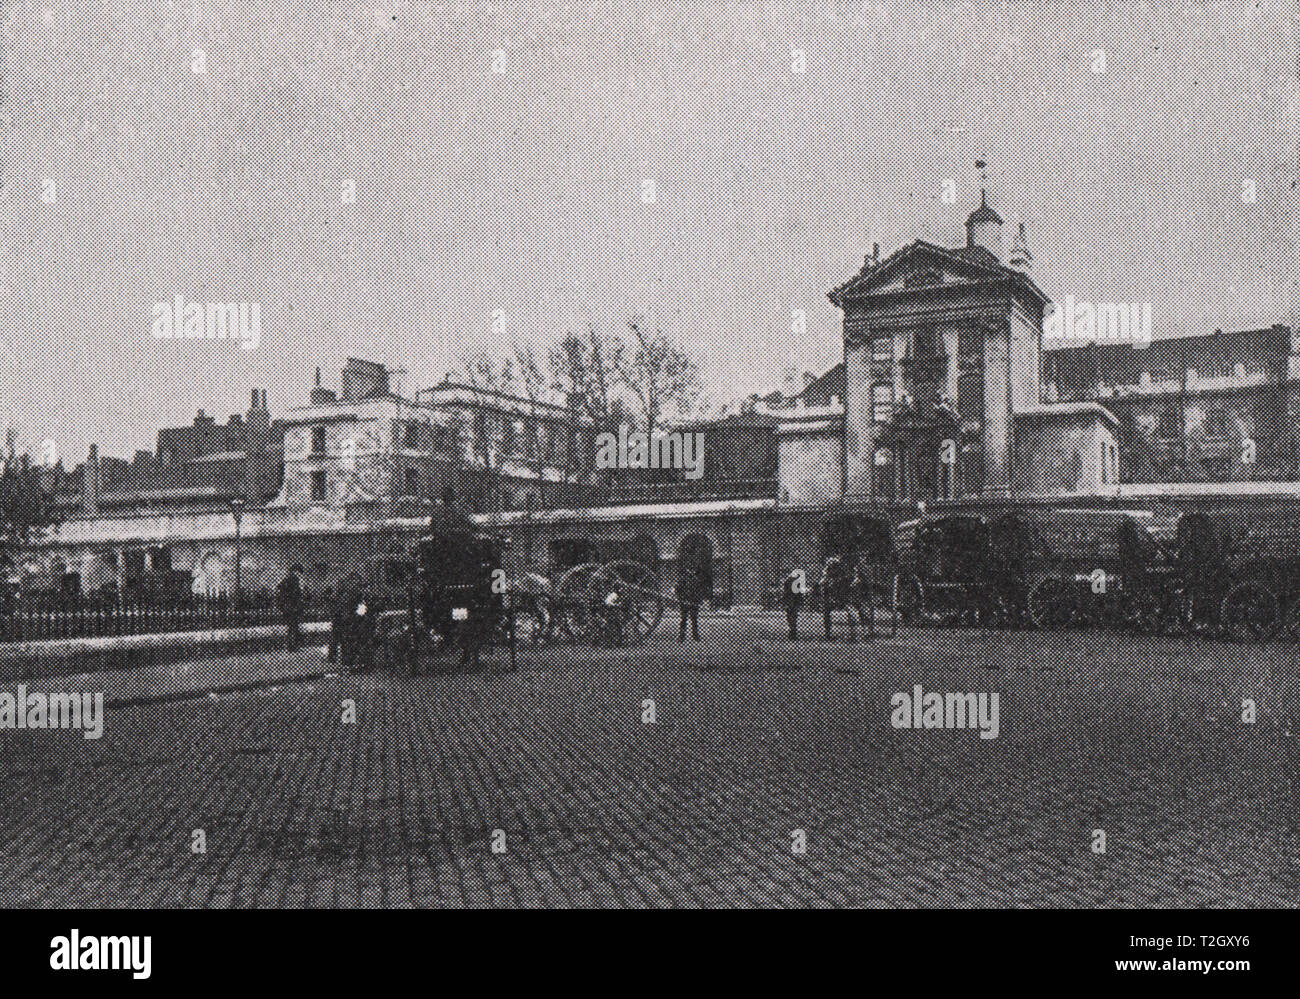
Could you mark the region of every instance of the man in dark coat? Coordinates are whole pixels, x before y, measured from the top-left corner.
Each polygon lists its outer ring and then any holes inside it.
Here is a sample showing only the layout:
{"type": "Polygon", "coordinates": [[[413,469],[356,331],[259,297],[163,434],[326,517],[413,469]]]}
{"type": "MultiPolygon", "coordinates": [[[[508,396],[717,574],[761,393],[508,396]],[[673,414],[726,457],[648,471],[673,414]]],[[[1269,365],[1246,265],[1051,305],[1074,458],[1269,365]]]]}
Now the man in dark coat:
{"type": "Polygon", "coordinates": [[[826,562],[820,585],[825,634],[826,641],[831,641],[833,637],[832,610],[845,605],[848,580],[847,573],[839,556],[831,556],[826,562]]]}
{"type": "Polygon", "coordinates": [[[784,582],[782,592],[782,601],[787,618],[790,640],[797,640],[798,618],[805,600],[805,595],[803,581],[804,577],[801,570],[792,570],[784,582]]]}
{"type": "Polygon", "coordinates": [[[295,651],[300,641],[300,628],[305,608],[306,597],[301,582],[302,567],[294,565],[277,588],[277,601],[286,625],[286,640],[288,650],[295,651]]]}
{"type": "Polygon", "coordinates": [[[341,580],[336,598],[333,627],[338,630],[338,641],[341,667],[345,671],[354,671],[364,669],[373,663],[374,631],[374,622],[377,610],[369,599],[360,576],[355,572],[350,572],[341,580]]]}
{"type": "Polygon", "coordinates": [[[679,631],[679,643],[684,643],[686,639],[688,621],[691,626],[693,641],[699,641],[699,610],[704,597],[704,584],[701,571],[696,568],[687,572],[676,586],[676,596],[681,608],[681,617],[679,631]]]}
{"type": "Polygon", "coordinates": [[[332,662],[336,661],[338,657],[340,632],[342,627],[338,595],[333,586],[326,586],[323,595],[325,605],[330,615],[331,628],[326,660],[332,662]]]}

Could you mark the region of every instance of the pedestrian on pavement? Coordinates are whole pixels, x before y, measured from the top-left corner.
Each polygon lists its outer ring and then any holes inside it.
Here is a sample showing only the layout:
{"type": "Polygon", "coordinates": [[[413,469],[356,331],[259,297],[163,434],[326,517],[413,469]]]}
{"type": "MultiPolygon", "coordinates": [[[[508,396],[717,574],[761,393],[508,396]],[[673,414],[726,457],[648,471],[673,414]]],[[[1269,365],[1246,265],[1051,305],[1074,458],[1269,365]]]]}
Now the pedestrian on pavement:
{"type": "Polygon", "coordinates": [[[344,576],[340,582],[333,611],[332,629],[337,633],[340,666],[343,672],[355,672],[363,663],[364,657],[362,645],[366,627],[370,623],[364,619],[370,614],[362,581],[358,573],[351,571],[344,576]]]}
{"type": "Polygon", "coordinates": [[[342,626],[338,593],[333,586],[327,586],[323,593],[323,597],[326,609],[330,616],[331,628],[326,660],[332,662],[337,660],[339,652],[339,637],[342,626]]]}
{"type": "Polygon", "coordinates": [[[294,565],[278,586],[277,597],[279,608],[286,624],[286,643],[289,651],[297,650],[300,640],[300,628],[304,612],[306,596],[301,582],[302,566],[294,565]]]}
{"type": "Polygon", "coordinates": [[[626,603],[618,590],[609,590],[599,607],[600,631],[605,644],[612,648],[622,647],[625,643],[626,617],[626,603]]]}
{"type": "Polygon", "coordinates": [[[861,564],[857,564],[848,576],[845,585],[845,609],[849,627],[849,642],[857,642],[856,628],[860,625],[868,638],[874,637],[873,622],[869,625],[867,606],[870,594],[870,580],[861,564]]]}
{"type": "Polygon", "coordinates": [[[8,577],[3,584],[3,590],[0,594],[0,639],[7,639],[15,630],[11,625],[19,607],[21,580],[16,577],[8,577]]]}
{"type": "Polygon", "coordinates": [[[699,626],[699,610],[705,594],[705,588],[701,570],[695,568],[688,571],[678,582],[675,593],[680,605],[681,615],[679,631],[679,644],[686,641],[688,621],[691,627],[693,641],[700,641],[699,626]]]}
{"type": "Polygon", "coordinates": [[[803,571],[795,569],[790,572],[783,584],[782,601],[787,618],[790,640],[797,640],[798,619],[805,600],[805,588],[803,584],[805,577],[803,571]]]}
{"type": "Polygon", "coordinates": [[[846,605],[848,577],[844,566],[839,556],[830,556],[825,564],[820,586],[825,635],[826,641],[833,640],[832,610],[846,605]]]}

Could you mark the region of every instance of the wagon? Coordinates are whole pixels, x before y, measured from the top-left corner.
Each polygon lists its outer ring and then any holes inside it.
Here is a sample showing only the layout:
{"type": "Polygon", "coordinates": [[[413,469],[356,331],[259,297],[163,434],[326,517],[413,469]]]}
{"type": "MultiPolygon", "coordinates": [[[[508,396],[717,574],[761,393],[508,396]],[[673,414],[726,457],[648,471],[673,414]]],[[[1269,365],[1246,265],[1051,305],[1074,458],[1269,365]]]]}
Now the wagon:
{"type": "Polygon", "coordinates": [[[394,670],[417,668],[422,656],[457,649],[474,654],[494,646],[507,648],[512,667],[516,662],[517,636],[536,633],[542,618],[536,601],[506,585],[502,561],[504,538],[478,531],[468,519],[443,511],[431,518],[429,532],[416,543],[403,592],[387,595],[377,622],[377,641],[382,664],[394,670]]]}
{"type": "Polygon", "coordinates": [[[1024,521],[1016,514],[992,519],[971,515],[929,516],[899,525],[898,541],[902,559],[899,600],[907,615],[935,623],[997,625],[1018,623],[1024,615],[1026,564],[1029,548],[1024,521]]]}
{"type": "Polygon", "coordinates": [[[636,644],[645,641],[663,619],[666,601],[657,576],[645,555],[627,542],[615,540],[562,539],[553,545],[554,581],[545,605],[548,635],[584,641],[596,642],[600,628],[600,610],[612,593],[626,613],[628,638],[636,644]]]}
{"type": "Polygon", "coordinates": [[[1029,539],[1027,616],[1039,629],[1078,626],[1123,626],[1135,630],[1157,630],[1180,615],[1181,596],[1168,545],[1173,523],[1142,510],[1072,509],[1051,508],[1025,513],[1029,539]]]}

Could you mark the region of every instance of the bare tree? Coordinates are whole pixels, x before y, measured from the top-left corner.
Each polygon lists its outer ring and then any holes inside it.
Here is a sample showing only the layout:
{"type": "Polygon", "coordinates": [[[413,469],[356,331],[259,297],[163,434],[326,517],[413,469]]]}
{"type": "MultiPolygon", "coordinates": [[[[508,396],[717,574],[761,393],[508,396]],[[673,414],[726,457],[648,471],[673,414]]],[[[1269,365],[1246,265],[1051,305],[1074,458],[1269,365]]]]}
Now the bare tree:
{"type": "Polygon", "coordinates": [[[641,320],[633,318],[627,324],[631,337],[631,351],[623,370],[624,385],[637,397],[646,432],[651,435],[661,426],[665,412],[674,411],[681,416],[689,413],[700,396],[701,386],[697,364],[679,345],[657,328],[652,334],[641,320]]]}
{"type": "Polygon", "coordinates": [[[5,451],[0,452],[0,564],[20,557],[25,547],[59,522],[60,518],[55,499],[55,470],[34,464],[27,455],[16,455],[14,447],[14,437],[11,431],[5,451]]]}

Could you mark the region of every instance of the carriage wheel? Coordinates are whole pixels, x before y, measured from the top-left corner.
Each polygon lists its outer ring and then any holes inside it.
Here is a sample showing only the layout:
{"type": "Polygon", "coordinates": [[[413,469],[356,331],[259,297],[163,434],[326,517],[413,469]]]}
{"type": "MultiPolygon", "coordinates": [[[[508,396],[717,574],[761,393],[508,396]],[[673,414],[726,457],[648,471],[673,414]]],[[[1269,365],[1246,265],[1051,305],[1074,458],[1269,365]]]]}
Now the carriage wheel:
{"type": "Polygon", "coordinates": [[[545,638],[547,627],[546,619],[539,606],[531,600],[524,600],[511,607],[502,618],[501,625],[502,633],[499,637],[502,644],[508,644],[511,626],[513,627],[516,645],[522,648],[534,648],[540,645],[545,638]]]}
{"type": "Polygon", "coordinates": [[[657,577],[649,567],[639,562],[621,561],[607,564],[596,571],[591,578],[588,594],[590,605],[602,604],[610,592],[616,592],[628,611],[629,640],[638,644],[646,639],[660,623],[664,614],[664,604],[657,577]]]}
{"type": "Polygon", "coordinates": [[[1220,611],[1221,625],[1228,634],[1239,641],[1252,642],[1265,640],[1277,629],[1280,615],[1277,598],[1270,589],[1258,582],[1248,581],[1239,584],[1230,590],[1224,599],[1220,611]]]}
{"type": "Polygon", "coordinates": [[[592,577],[601,567],[596,563],[583,563],[569,569],[560,578],[555,587],[553,614],[557,619],[559,629],[570,639],[580,640],[591,637],[595,624],[589,601],[589,593],[592,577]]]}
{"type": "Polygon", "coordinates": [[[1067,627],[1074,623],[1076,611],[1075,595],[1071,586],[1064,580],[1057,577],[1047,577],[1034,586],[1030,592],[1027,600],[1029,617],[1036,627],[1045,630],[1067,627]]]}
{"type": "Polygon", "coordinates": [[[1300,639],[1300,594],[1291,603],[1286,612],[1284,624],[1286,630],[1293,639],[1300,639]]]}

